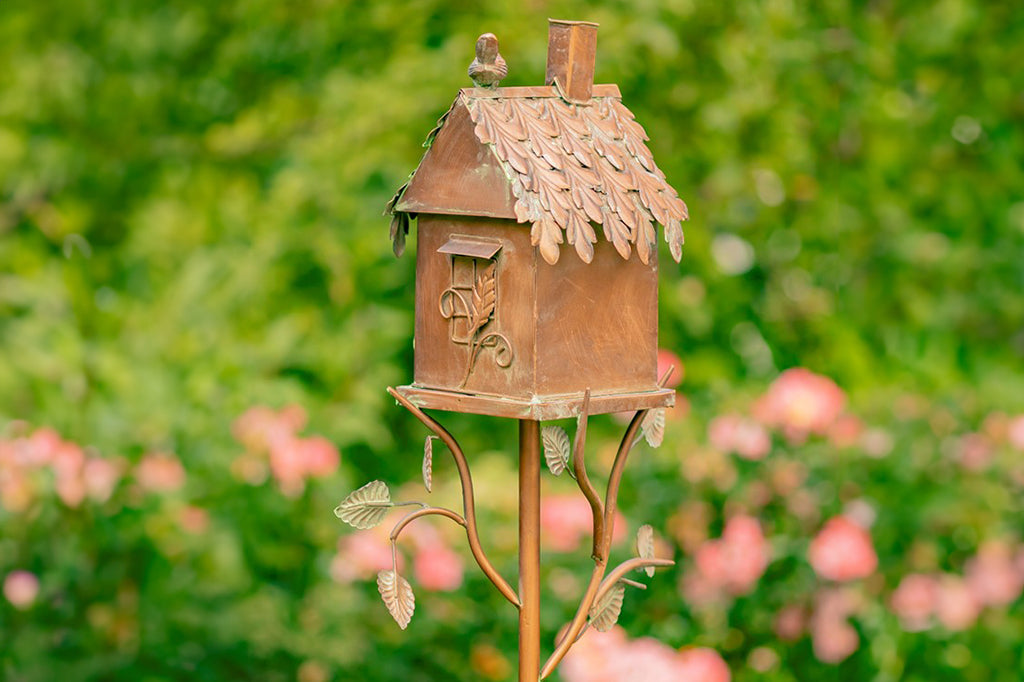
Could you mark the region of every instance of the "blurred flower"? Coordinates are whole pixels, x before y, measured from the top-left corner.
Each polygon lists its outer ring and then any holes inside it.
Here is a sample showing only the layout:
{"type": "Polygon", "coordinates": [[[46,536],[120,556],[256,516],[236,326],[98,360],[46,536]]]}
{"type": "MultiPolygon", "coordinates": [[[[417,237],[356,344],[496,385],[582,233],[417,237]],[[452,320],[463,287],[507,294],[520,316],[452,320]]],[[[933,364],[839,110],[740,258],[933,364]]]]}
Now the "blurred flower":
{"type": "Polygon", "coordinates": [[[590,631],[569,651],[560,668],[561,677],[567,682],[620,682],[638,680],[645,682],[729,682],[731,676],[727,665],[716,651],[705,648],[689,648],[678,651],[652,638],[628,639],[620,626],[606,633],[590,631]]]}
{"type": "Polygon", "coordinates": [[[866,577],[876,570],[878,560],[868,532],[863,528],[844,516],[837,516],[829,520],[810,544],[808,556],[813,569],[821,578],[842,582],[866,577]]]}
{"type": "Polygon", "coordinates": [[[704,647],[691,647],[680,650],[678,663],[676,667],[677,680],[691,680],[695,682],[728,682],[731,678],[730,670],[720,654],[712,649],[704,647]]]}
{"type": "Polygon", "coordinates": [[[235,460],[231,470],[236,477],[252,485],[258,485],[265,479],[267,466],[285,496],[293,497],[303,493],[307,478],[329,476],[337,470],[341,456],[332,442],[322,436],[300,437],[296,433],[306,425],[308,415],[300,405],[290,405],[277,412],[266,406],[254,406],[237,418],[232,427],[233,436],[247,448],[248,452],[235,460]],[[266,466],[259,457],[265,455],[268,459],[266,466]]]}
{"type": "Polygon", "coordinates": [[[727,522],[720,539],[706,542],[698,548],[695,558],[698,580],[683,584],[689,597],[695,596],[694,588],[721,592],[733,596],[745,594],[751,590],[764,572],[770,560],[770,549],[757,520],[747,515],[737,515],[727,522]]]}
{"type": "Polygon", "coordinates": [[[713,512],[711,507],[706,501],[694,499],[684,502],[668,520],[667,525],[669,532],[683,550],[688,553],[693,553],[708,538],[708,526],[713,512]]]}
{"type": "Polygon", "coordinates": [[[205,509],[191,505],[183,507],[179,514],[179,523],[184,531],[191,534],[198,535],[206,532],[209,526],[209,512],[205,509]]]}
{"type": "Polygon", "coordinates": [[[899,617],[903,629],[909,632],[921,631],[928,628],[930,624],[930,619],[936,608],[939,591],[939,584],[935,576],[919,573],[912,573],[903,577],[899,585],[890,598],[890,605],[893,612],[899,617]]]}
{"type": "Polygon", "coordinates": [[[413,568],[417,582],[427,590],[452,591],[457,589],[463,584],[463,562],[460,556],[449,548],[441,544],[436,545],[419,550],[414,557],[413,568]]]}
{"type": "Polygon", "coordinates": [[[839,663],[856,651],[859,646],[859,638],[855,629],[846,620],[830,619],[814,619],[811,631],[813,652],[820,661],[827,663],[839,663]]]}
{"type": "Polygon", "coordinates": [[[776,668],[780,662],[780,658],[776,651],[766,646],[759,646],[751,650],[747,660],[748,666],[760,673],[766,673],[776,668]]]}
{"type": "Polygon", "coordinates": [[[977,554],[965,563],[965,577],[966,583],[973,596],[980,604],[990,606],[1004,606],[1016,601],[1024,588],[1024,576],[1014,563],[1014,548],[1007,543],[999,541],[990,541],[981,546],[977,554]]]}
{"type": "Polygon", "coordinates": [[[849,448],[855,446],[858,442],[864,430],[863,422],[858,418],[852,415],[844,414],[839,417],[828,429],[828,438],[832,445],[837,448],[849,448]]]}
{"type": "Polygon", "coordinates": [[[862,528],[869,529],[873,526],[877,517],[877,513],[873,505],[863,498],[857,498],[851,500],[844,505],[842,516],[850,520],[862,528]]]}
{"type": "Polygon", "coordinates": [[[31,479],[26,472],[16,467],[8,467],[0,466],[0,507],[11,513],[25,512],[31,505],[35,497],[35,488],[31,479]]]}
{"type": "Polygon", "coordinates": [[[144,456],[135,469],[135,477],[141,487],[146,491],[158,493],[176,491],[184,486],[186,476],[185,471],[179,460],[171,454],[152,453],[144,456]]]}
{"type": "Polygon", "coordinates": [[[673,371],[666,384],[666,388],[674,388],[678,386],[683,382],[685,375],[685,371],[682,361],[676,353],[666,349],[659,349],[657,355],[657,375],[660,380],[664,375],[667,370],[671,367],[673,371]]]}
{"type": "Polygon", "coordinates": [[[941,577],[936,605],[936,615],[940,623],[949,630],[958,631],[966,629],[973,625],[980,613],[981,605],[963,579],[956,575],[946,574],[941,577]]]}
{"type": "Polygon", "coordinates": [[[121,461],[103,458],[89,458],[83,467],[82,476],[85,491],[89,498],[98,503],[104,503],[110,498],[122,474],[123,466],[121,461]]]}
{"type": "MultiPolygon", "coordinates": [[[[577,549],[582,539],[590,536],[592,529],[592,513],[590,505],[582,495],[576,494],[547,495],[542,499],[540,522],[542,530],[542,540],[548,548],[561,552],[568,552],[577,549]]],[[[620,542],[625,536],[626,523],[620,512],[616,511],[612,543],[620,542]]]]}
{"type": "Polygon", "coordinates": [[[58,496],[65,505],[72,508],[77,508],[85,498],[87,493],[86,487],[78,471],[74,473],[67,473],[57,476],[55,484],[55,489],[58,496]]]}
{"type": "Polygon", "coordinates": [[[717,417],[710,422],[708,436],[710,444],[718,450],[727,453],[735,453],[742,458],[750,460],[759,460],[764,458],[769,452],[771,448],[771,439],[766,429],[759,423],[736,414],[729,414],[717,417]]]}
{"type": "Polygon", "coordinates": [[[30,572],[22,570],[15,570],[6,575],[3,585],[3,592],[5,597],[16,609],[23,610],[28,609],[35,601],[38,595],[40,586],[37,576],[30,572]]]}
{"type": "Polygon", "coordinates": [[[783,372],[771,385],[765,395],[756,402],[754,409],[754,416],[765,425],[780,428],[791,442],[799,442],[809,434],[824,434],[840,415],[845,404],[845,396],[841,389],[830,379],[803,368],[793,368],[783,372]]]}
{"type": "Polygon", "coordinates": [[[775,616],[773,627],[776,634],[782,641],[791,642],[798,640],[804,633],[806,626],[806,613],[803,607],[795,605],[791,605],[782,608],[775,616]]]}
{"type": "Polygon", "coordinates": [[[865,431],[862,435],[860,441],[860,445],[867,456],[877,459],[887,456],[892,450],[894,446],[893,438],[885,429],[873,428],[865,431]]]}
{"type": "Polygon", "coordinates": [[[859,638],[856,631],[847,620],[856,607],[856,600],[849,590],[841,588],[822,589],[816,596],[815,607],[810,623],[812,646],[816,657],[824,663],[839,663],[853,653],[859,646],[859,638]]]}
{"type": "Polygon", "coordinates": [[[323,664],[313,660],[306,660],[299,667],[296,674],[297,682],[327,682],[330,678],[330,673],[323,664]]]}
{"type": "Polygon", "coordinates": [[[1007,439],[1011,446],[1020,451],[1024,452],[1024,413],[1011,419],[1007,427],[1007,439]]]}
{"type": "Polygon", "coordinates": [[[960,437],[956,447],[956,453],[959,463],[966,469],[970,471],[979,471],[985,468],[990,464],[994,451],[993,445],[987,437],[978,433],[971,433],[960,437]]]}
{"type": "MultiPolygon", "coordinates": [[[[338,551],[330,565],[330,574],[333,580],[340,583],[348,583],[358,580],[365,580],[375,576],[380,570],[388,570],[392,568],[392,553],[390,545],[385,536],[375,529],[373,530],[363,530],[342,536],[338,543],[338,551]]],[[[397,554],[399,572],[403,570],[403,555],[397,554]]]]}
{"type": "Polygon", "coordinates": [[[511,665],[508,659],[493,645],[485,643],[473,643],[470,653],[470,665],[475,673],[489,680],[504,680],[511,674],[511,665]]]}

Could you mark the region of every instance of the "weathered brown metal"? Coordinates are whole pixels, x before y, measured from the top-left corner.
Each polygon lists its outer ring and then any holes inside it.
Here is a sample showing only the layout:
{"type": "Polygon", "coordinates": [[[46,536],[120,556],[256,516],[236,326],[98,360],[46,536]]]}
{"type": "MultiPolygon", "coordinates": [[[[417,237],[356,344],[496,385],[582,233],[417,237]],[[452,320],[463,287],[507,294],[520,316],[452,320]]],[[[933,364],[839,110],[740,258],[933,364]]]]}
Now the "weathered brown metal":
{"type": "Polygon", "coordinates": [[[504,58],[500,55],[498,41],[495,35],[491,33],[484,33],[478,39],[476,45],[476,54],[475,58],[468,68],[468,74],[476,87],[496,87],[498,83],[506,77],[508,73],[507,65],[504,58]]]}
{"type": "Polygon", "coordinates": [[[498,97],[486,89],[463,90],[444,119],[441,129],[407,187],[403,187],[390,205],[395,212],[449,214],[509,218],[531,225],[531,242],[550,265],[558,261],[563,241],[568,242],[584,262],[591,262],[598,237],[593,225],[600,225],[606,240],[627,260],[634,246],[641,261],[647,264],[656,248],[655,221],[663,225],[674,258],[679,261],[683,239],[681,223],[689,217],[687,207],[666,180],[645,144],[648,136],[616,94],[592,97],[588,107],[579,107],[556,96],[508,95],[509,89],[497,89],[498,97]]]}
{"type": "MultiPolygon", "coordinates": [[[[407,524],[424,516],[443,516],[465,527],[471,553],[488,579],[519,611],[519,682],[535,682],[549,676],[587,627],[608,630],[619,616],[625,586],[644,586],[625,576],[634,569],[673,565],[670,560],[654,558],[653,528],[644,525],[637,537],[640,556],[607,570],[618,492],[630,451],[641,433],[654,448],[664,433],[664,407],[674,404],[675,393],[656,377],[658,341],[656,223],[663,225],[673,259],[679,261],[688,209],[653,161],[644,130],[623,103],[616,85],[593,85],[597,24],[551,20],[546,86],[499,88],[496,83],[508,73],[492,34],[481,35],[469,73],[477,87],[463,89],[427,139],[428,149],[418,169],[387,205],[396,255],[402,251],[412,217],[418,219],[415,328],[414,384],[387,390],[449,448],[455,461],[463,493],[463,513],[424,505],[401,520],[391,533],[392,545],[407,524]],[[593,517],[592,574],[577,611],[543,667],[540,662],[540,515],[541,421],[578,417],[574,445],[560,426],[545,425],[546,458],[556,476],[570,466],[593,517]],[[453,436],[423,410],[437,409],[512,418],[519,420],[519,587],[518,594],[490,563],[480,543],[468,460],[453,436]],[[588,476],[584,451],[590,414],[636,411],[618,448],[603,499],[588,476]]],[[[380,520],[392,503],[383,482],[373,482],[346,498],[339,518],[363,525],[380,520]]],[[[397,573],[397,557],[377,579],[382,598],[401,628],[407,626],[415,606],[411,585],[397,573]]],[[[432,485],[433,449],[429,436],[424,448],[423,477],[428,491],[432,485]]]]}
{"type": "Polygon", "coordinates": [[[519,614],[519,682],[537,682],[540,668],[540,476],[541,466],[540,443],[540,423],[533,420],[519,420],[519,592],[521,604],[519,614]]]}
{"type": "Polygon", "coordinates": [[[557,84],[570,102],[585,103],[591,98],[596,58],[596,47],[598,23],[549,19],[549,36],[548,53],[545,83],[549,85],[557,84]]]}
{"type": "Polygon", "coordinates": [[[454,458],[458,472],[462,491],[465,525],[468,543],[475,559],[483,572],[505,598],[518,608],[520,604],[519,597],[509,584],[497,571],[487,557],[480,542],[476,519],[474,490],[468,462],[461,448],[453,436],[442,426],[409,401],[393,388],[388,387],[388,392],[445,443],[454,458]]]}
{"type": "Polygon", "coordinates": [[[596,244],[594,260],[589,266],[578,259],[566,259],[556,267],[548,266],[530,245],[528,232],[507,220],[426,215],[420,218],[418,230],[414,386],[401,389],[423,407],[532,419],[553,419],[577,415],[585,382],[592,388],[594,414],[671,405],[675,394],[657,387],[657,273],[655,257],[647,266],[636,259],[622,262],[611,243],[596,244]],[[463,256],[438,253],[455,239],[471,238],[502,244],[494,259],[478,259],[475,273],[494,272],[494,307],[485,323],[477,329],[476,341],[490,336],[489,345],[472,344],[465,338],[475,282],[465,279],[463,256]],[[450,293],[461,286],[462,303],[450,293]]]}

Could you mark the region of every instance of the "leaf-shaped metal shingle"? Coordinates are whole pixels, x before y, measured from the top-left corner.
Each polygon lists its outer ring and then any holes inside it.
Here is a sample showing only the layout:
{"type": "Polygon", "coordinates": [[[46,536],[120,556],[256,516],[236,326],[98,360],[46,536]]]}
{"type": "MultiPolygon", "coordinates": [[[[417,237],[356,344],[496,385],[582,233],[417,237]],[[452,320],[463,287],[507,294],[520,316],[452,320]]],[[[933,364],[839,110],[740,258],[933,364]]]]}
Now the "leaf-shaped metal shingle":
{"type": "Polygon", "coordinates": [[[586,105],[573,104],[556,97],[465,97],[479,141],[490,146],[511,180],[517,221],[532,224],[531,241],[548,263],[558,262],[561,242],[569,242],[583,261],[590,262],[597,237],[591,223],[602,224],[605,239],[611,242],[622,257],[628,260],[634,244],[641,262],[650,263],[657,243],[653,220],[663,225],[673,258],[679,261],[683,240],[680,222],[688,218],[686,207],[666,181],[645,144],[647,134],[631,113],[616,97],[595,97],[586,105]]]}

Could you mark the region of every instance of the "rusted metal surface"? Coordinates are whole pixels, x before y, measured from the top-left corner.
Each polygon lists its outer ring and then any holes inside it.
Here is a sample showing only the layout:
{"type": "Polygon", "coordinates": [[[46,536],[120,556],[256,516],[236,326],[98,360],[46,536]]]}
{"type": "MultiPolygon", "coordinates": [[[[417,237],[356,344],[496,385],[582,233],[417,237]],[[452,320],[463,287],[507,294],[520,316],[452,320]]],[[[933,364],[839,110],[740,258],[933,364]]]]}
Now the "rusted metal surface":
{"type": "Polygon", "coordinates": [[[623,261],[610,243],[597,243],[592,264],[567,258],[556,267],[547,266],[530,244],[528,233],[510,221],[467,217],[423,215],[418,228],[414,386],[478,396],[480,400],[431,401],[430,406],[521,418],[559,418],[550,415],[573,416],[565,411],[567,405],[579,405],[584,388],[591,386],[596,413],[668,405],[672,395],[657,392],[657,279],[656,256],[646,266],[637,259],[623,261]],[[480,326],[470,326],[475,301],[484,301],[480,274],[493,275],[493,307],[488,318],[476,319],[480,326]],[[458,250],[477,253],[478,259],[453,252],[458,250]],[[460,248],[452,243],[467,239],[473,242],[460,248]]]}
{"type": "Polygon", "coordinates": [[[549,18],[549,35],[548,54],[545,83],[549,85],[557,84],[567,100],[576,103],[585,103],[591,98],[596,57],[596,48],[598,24],[589,22],[555,20],[549,18]]]}
{"type": "Polygon", "coordinates": [[[559,261],[561,243],[568,242],[584,262],[591,263],[598,236],[595,224],[623,258],[628,260],[634,247],[641,261],[648,264],[656,250],[655,222],[662,224],[674,259],[680,260],[683,241],[681,222],[689,218],[686,206],[658,168],[645,142],[648,137],[631,112],[614,96],[592,97],[590,105],[582,108],[557,97],[518,96],[476,97],[477,89],[463,91],[407,188],[400,190],[390,207],[396,212],[476,215],[509,218],[531,225],[531,241],[550,265],[559,261]]]}
{"type": "MultiPolygon", "coordinates": [[[[531,419],[548,421],[577,417],[582,409],[583,395],[539,396],[528,399],[517,399],[427,388],[415,385],[396,387],[410,401],[421,408],[518,419],[531,419]]],[[[675,405],[676,392],[670,389],[658,389],[644,392],[603,394],[591,396],[591,414],[599,414],[627,412],[637,409],[651,409],[675,405]]]]}
{"type": "Polygon", "coordinates": [[[485,217],[515,218],[515,198],[504,168],[491,150],[477,140],[473,131],[474,125],[461,96],[442,120],[443,125],[437,133],[409,183],[398,191],[389,208],[395,215],[408,214],[444,214],[471,215],[485,217]]]}
{"type": "MultiPolygon", "coordinates": [[[[392,545],[406,525],[424,516],[443,516],[465,527],[471,551],[484,574],[519,611],[519,682],[535,682],[549,676],[586,629],[609,630],[618,619],[626,586],[644,587],[626,576],[632,571],[672,565],[671,560],[655,558],[653,528],[642,525],[637,544],[639,556],[609,569],[609,555],[619,488],[629,454],[641,437],[656,448],[664,433],[664,408],[674,404],[675,393],[656,377],[658,261],[655,223],[661,223],[674,260],[680,259],[687,208],[652,159],[643,129],[624,105],[616,85],[593,85],[596,23],[551,21],[546,86],[497,88],[507,71],[493,34],[481,35],[469,73],[477,87],[463,89],[429,136],[421,164],[388,205],[396,254],[402,251],[411,218],[418,218],[414,384],[387,390],[433,433],[424,444],[423,480],[429,492],[433,478],[433,437],[441,440],[453,454],[463,493],[463,514],[418,503],[391,503],[384,483],[372,482],[339,505],[342,520],[376,521],[390,506],[421,504],[392,531],[392,545]],[[540,422],[577,416],[574,444],[560,425],[544,425],[544,457],[554,476],[569,470],[591,508],[593,571],[574,616],[543,666],[540,661],[540,422]],[[495,570],[481,547],[469,461],[454,438],[424,408],[519,419],[519,592],[495,570]],[[602,498],[589,475],[584,451],[590,414],[636,412],[620,443],[602,498]],[[577,254],[563,259],[563,248],[577,254]]],[[[384,602],[401,627],[408,625],[415,605],[410,584],[399,576],[395,557],[392,570],[382,572],[377,581],[384,602]]]]}
{"type": "Polygon", "coordinates": [[[430,147],[419,168],[388,204],[396,253],[401,253],[409,218],[400,215],[429,213],[511,218],[531,225],[531,242],[551,265],[559,260],[561,243],[568,242],[584,262],[591,262],[597,237],[596,225],[624,259],[629,259],[634,247],[641,262],[647,264],[656,248],[655,222],[663,225],[673,258],[679,262],[683,240],[681,222],[688,219],[688,208],[668,183],[645,144],[648,135],[623,104],[617,86],[593,85],[597,24],[551,20],[546,87],[494,88],[496,75],[504,69],[493,34],[483,34],[477,44],[477,57],[470,70],[478,87],[462,90],[452,107],[428,139],[430,147]]]}
{"type": "Polygon", "coordinates": [[[442,426],[393,388],[387,390],[401,405],[407,409],[440,439],[445,443],[454,458],[458,472],[462,491],[465,525],[468,543],[474,558],[483,572],[505,598],[518,608],[520,604],[519,597],[509,584],[497,571],[487,557],[480,542],[476,516],[474,488],[468,462],[461,447],[452,435],[442,426]]]}
{"type": "Polygon", "coordinates": [[[533,420],[519,420],[519,593],[521,605],[519,612],[519,682],[537,682],[540,668],[540,474],[541,470],[540,439],[540,423],[533,420]]]}

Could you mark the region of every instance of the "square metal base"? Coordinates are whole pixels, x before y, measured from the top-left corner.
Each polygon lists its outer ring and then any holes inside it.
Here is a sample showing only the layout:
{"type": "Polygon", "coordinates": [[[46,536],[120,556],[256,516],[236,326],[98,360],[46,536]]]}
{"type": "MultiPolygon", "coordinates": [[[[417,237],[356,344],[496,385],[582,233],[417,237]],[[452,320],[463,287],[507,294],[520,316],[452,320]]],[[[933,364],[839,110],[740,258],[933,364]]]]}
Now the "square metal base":
{"type": "MultiPolygon", "coordinates": [[[[521,419],[544,421],[576,417],[580,412],[583,400],[583,393],[561,395],[535,396],[528,398],[519,398],[459,392],[409,385],[397,387],[397,391],[418,407],[422,408],[521,419]]],[[[675,404],[675,390],[659,388],[651,391],[640,392],[592,394],[589,411],[591,415],[671,406],[675,404]]]]}

